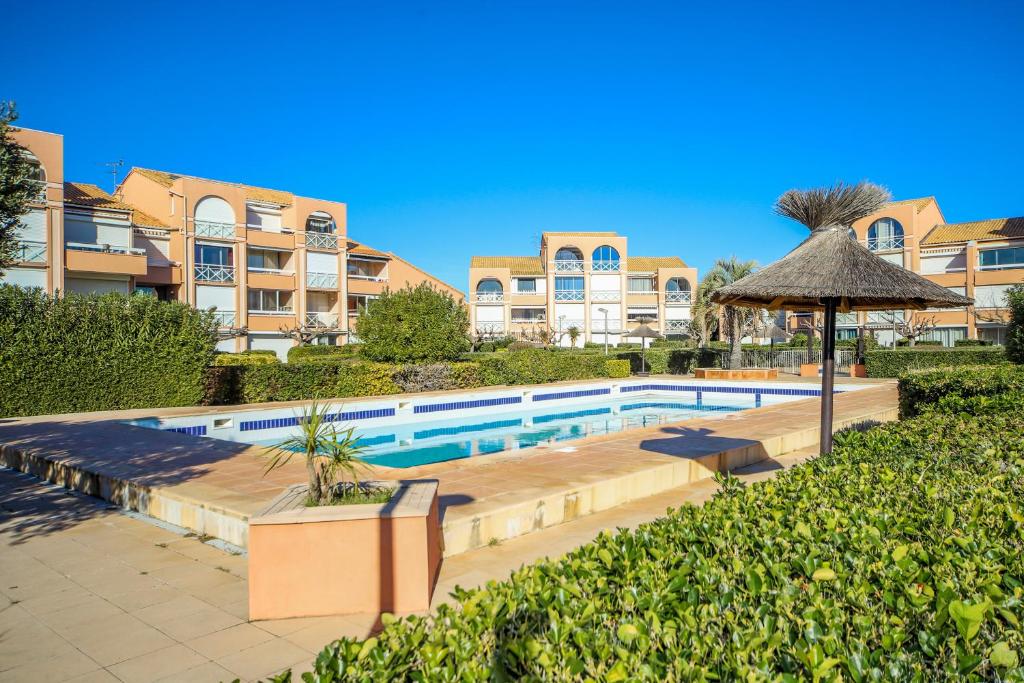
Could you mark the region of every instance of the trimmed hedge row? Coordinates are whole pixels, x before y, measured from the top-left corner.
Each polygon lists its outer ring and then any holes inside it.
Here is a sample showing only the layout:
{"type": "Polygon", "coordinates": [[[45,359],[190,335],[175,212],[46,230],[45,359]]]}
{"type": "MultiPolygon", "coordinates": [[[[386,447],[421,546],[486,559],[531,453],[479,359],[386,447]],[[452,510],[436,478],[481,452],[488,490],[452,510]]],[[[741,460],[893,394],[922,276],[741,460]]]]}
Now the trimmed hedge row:
{"type": "Polygon", "coordinates": [[[279,364],[280,362],[275,352],[268,350],[249,350],[237,353],[219,353],[215,356],[213,366],[233,366],[279,364]]]}
{"type": "Polygon", "coordinates": [[[835,452],[748,487],[725,477],[723,491],[702,507],[686,506],[634,531],[609,532],[560,558],[523,567],[506,580],[472,590],[455,589],[455,605],[442,605],[431,618],[382,616],[383,631],[366,641],[343,639],[328,645],[315,660],[311,681],[414,680],[818,680],[1022,680],[1024,568],[1024,443],[1024,416],[1017,411],[983,417],[936,413],[866,431],[837,434],[835,452]]]}
{"type": "MultiPolygon", "coordinates": [[[[653,374],[688,374],[698,367],[719,367],[721,363],[721,356],[713,350],[707,349],[694,349],[650,348],[645,353],[647,371],[653,374]]],[[[637,350],[617,353],[615,357],[628,361],[633,372],[641,371],[641,352],[637,350]]]]}
{"type": "MultiPolygon", "coordinates": [[[[952,368],[910,372],[901,376],[899,382],[900,415],[905,418],[914,417],[934,408],[942,400],[952,401],[976,397],[991,397],[1012,393],[1024,393],[1024,366],[1008,365],[991,367],[984,366],[952,368]]],[[[956,403],[949,403],[951,410],[956,403]]]]}
{"type": "Polygon", "coordinates": [[[36,415],[87,411],[196,405],[203,399],[206,368],[213,362],[217,327],[212,315],[179,303],[162,302],[148,296],[112,294],[83,296],[71,292],[54,297],[37,290],[4,285],[0,287],[0,416],[36,415]]]}
{"type": "Polygon", "coordinates": [[[472,362],[396,365],[349,359],[338,359],[332,356],[313,358],[287,364],[243,365],[209,368],[205,404],[217,405],[279,401],[386,395],[399,393],[461,389],[498,385],[538,384],[551,382],[629,376],[629,361],[610,359],[602,354],[556,354],[541,350],[522,350],[483,356],[472,362]]]}
{"type": "Polygon", "coordinates": [[[1007,358],[1002,348],[981,346],[977,347],[968,346],[948,348],[922,348],[918,347],[878,350],[870,350],[865,353],[865,364],[868,377],[877,378],[894,378],[909,370],[945,367],[954,367],[974,365],[996,365],[1008,363],[1007,358]]]}

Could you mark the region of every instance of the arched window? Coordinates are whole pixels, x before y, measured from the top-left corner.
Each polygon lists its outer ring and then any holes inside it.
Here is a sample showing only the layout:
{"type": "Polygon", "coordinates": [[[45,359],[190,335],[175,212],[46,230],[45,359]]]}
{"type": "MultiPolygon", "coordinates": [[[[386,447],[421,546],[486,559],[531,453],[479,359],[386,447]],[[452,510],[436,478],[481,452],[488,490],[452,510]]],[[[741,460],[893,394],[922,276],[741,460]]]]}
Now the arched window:
{"type": "Polygon", "coordinates": [[[615,248],[607,245],[603,245],[594,250],[592,256],[593,270],[598,271],[619,271],[619,254],[615,248]]]}
{"type": "Polygon", "coordinates": [[[880,251],[904,248],[904,232],[901,224],[895,219],[886,217],[876,220],[869,228],[867,235],[867,245],[870,251],[880,251]]]}
{"type": "Polygon", "coordinates": [[[477,299],[481,301],[500,301],[503,297],[503,289],[502,285],[498,280],[492,279],[484,279],[479,282],[476,289],[477,299]]]}
{"type": "Polygon", "coordinates": [[[555,255],[555,270],[563,272],[582,272],[583,268],[583,256],[580,250],[574,247],[563,247],[558,249],[555,255]]]}
{"type": "Polygon", "coordinates": [[[308,216],[305,228],[307,232],[312,232],[326,234],[334,234],[336,231],[336,225],[333,219],[328,213],[321,211],[315,211],[308,216]]]}
{"type": "Polygon", "coordinates": [[[235,216],[234,211],[229,203],[221,197],[213,196],[208,196],[199,200],[195,207],[194,220],[196,236],[229,239],[233,238],[235,233],[235,216]]]}
{"type": "Polygon", "coordinates": [[[691,303],[691,286],[687,279],[679,277],[674,277],[667,280],[665,287],[666,295],[666,302],[671,303],[691,303]]]}

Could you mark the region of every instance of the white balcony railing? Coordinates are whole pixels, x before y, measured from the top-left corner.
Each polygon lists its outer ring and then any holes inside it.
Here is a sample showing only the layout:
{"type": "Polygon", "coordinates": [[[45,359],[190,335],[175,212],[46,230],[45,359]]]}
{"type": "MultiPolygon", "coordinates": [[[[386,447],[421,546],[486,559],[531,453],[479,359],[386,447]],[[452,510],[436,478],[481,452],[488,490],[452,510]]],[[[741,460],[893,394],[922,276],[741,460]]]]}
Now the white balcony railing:
{"type": "Polygon", "coordinates": [[[529,324],[542,325],[546,322],[544,317],[536,318],[528,318],[512,317],[510,321],[514,324],[526,325],[529,324]]]}
{"type": "Polygon", "coordinates": [[[338,248],[338,239],[337,235],[329,233],[305,232],[305,243],[308,248],[335,250],[338,248]]]}
{"type": "Polygon", "coordinates": [[[689,320],[664,320],[664,333],[680,333],[687,332],[689,328],[689,320]]]}
{"type": "Polygon", "coordinates": [[[236,311],[225,311],[213,310],[213,316],[217,323],[219,328],[231,328],[236,326],[236,311]]]}
{"type": "Polygon", "coordinates": [[[306,277],[306,283],[307,287],[323,289],[338,289],[339,277],[337,273],[307,272],[306,277]]]}
{"type": "Polygon", "coordinates": [[[609,272],[616,272],[620,270],[620,260],[597,260],[592,262],[592,271],[609,272]]]}
{"type": "Polygon", "coordinates": [[[580,302],[584,301],[584,291],[580,290],[556,290],[554,294],[554,300],[557,302],[580,302]]]}
{"type": "Polygon", "coordinates": [[[306,326],[316,328],[336,328],[338,324],[338,315],[334,313],[324,312],[307,312],[305,315],[305,322],[306,326]]]}
{"type": "Polygon", "coordinates": [[[216,264],[196,264],[194,270],[194,277],[196,281],[209,282],[233,282],[235,278],[235,268],[231,266],[216,264]]]}
{"type": "Polygon", "coordinates": [[[556,329],[560,332],[567,332],[570,328],[574,327],[582,332],[585,326],[585,321],[580,319],[571,319],[563,318],[558,321],[556,329]]]}
{"type": "Polygon", "coordinates": [[[65,247],[70,250],[77,251],[126,255],[146,255],[145,249],[105,244],[95,244],[72,242],[66,242],[65,247]]]}
{"type": "Polygon", "coordinates": [[[583,272],[584,268],[584,262],[581,260],[554,260],[555,272],[583,272]]]}
{"type": "Polygon", "coordinates": [[[481,334],[499,334],[504,332],[504,322],[478,322],[476,325],[476,331],[481,334]]]}
{"type": "Polygon", "coordinates": [[[489,303],[504,302],[504,296],[503,292],[476,292],[476,302],[489,303]]]}
{"type": "Polygon", "coordinates": [[[894,322],[898,324],[905,321],[905,313],[901,310],[896,310],[892,311],[868,312],[866,318],[868,325],[892,325],[894,322]]]}
{"type": "Polygon", "coordinates": [[[15,260],[30,263],[45,263],[47,259],[47,246],[45,242],[25,241],[19,241],[15,253],[15,260]]]}
{"type": "Polygon", "coordinates": [[[622,329],[622,323],[620,318],[609,318],[606,322],[603,316],[598,316],[591,319],[591,330],[597,332],[621,333],[622,329]]]}
{"type": "Polygon", "coordinates": [[[904,248],[904,238],[902,237],[892,237],[870,238],[867,241],[867,246],[870,251],[884,251],[904,248]]]}
{"type": "Polygon", "coordinates": [[[838,312],[836,315],[836,326],[851,327],[858,325],[858,314],[855,312],[844,313],[838,312]]]}
{"type": "Polygon", "coordinates": [[[267,310],[259,309],[248,309],[248,315],[269,316],[279,316],[277,317],[294,316],[294,311],[290,308],[282,308],[278,309],[267,310]]]}
{"type": "Polygon", "coordinates": [[[692,299],[692,293],[688,291],[667,291],[665,295],[666,303],[673,304],[690,304],[692,299]]]}
{"type": "Polygon", "coordinates": [[[235,236],[235,228],[234,224],[204,220],[194,220],[195,236],[200,237],[222,239],[233,239],[235,236]]]}
{"type": "Polygon", "coordinates": [[[591,290],[590,297],[592,302],[616,302],[621,300],[621,294],[620,290],[591,290]]]}

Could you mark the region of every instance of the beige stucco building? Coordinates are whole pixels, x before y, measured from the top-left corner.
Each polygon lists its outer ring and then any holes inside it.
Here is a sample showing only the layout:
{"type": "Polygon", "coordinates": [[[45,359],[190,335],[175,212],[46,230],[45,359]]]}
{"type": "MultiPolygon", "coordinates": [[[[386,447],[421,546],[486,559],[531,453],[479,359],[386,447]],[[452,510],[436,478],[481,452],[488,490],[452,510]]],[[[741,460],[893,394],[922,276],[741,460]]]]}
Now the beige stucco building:
{"type": "Polygon", "coordinates": [[[381,251],[347,238],[345,203],[298,196],[294,193],[133,167],[112,196],[94,185],[64,181],[62,136],[19,128],[14,138],[30,152],[37,164],[40,192],[23,221],[19,243],[19,261],[2,278],[5,282],[52,291],[148,293],[166,300],[178,300],[202,309],[214,309],[221,326],[220,350],[271,349],[283,357],[299,338],[323,343],[342,343],[355,340],[353,321],[360,307],[383,291],[426,282],[463,300],[462,293],[394,254],[381,251]]]}
{"type": "MultiPolygon", "coordinates": [[[[902,266],[958,293],[975,299],[974,307],[953,310],[841,313],[836,323],[840,338],[855,337],[859,325],[873,332],[882,344],[889,345],[900,336],[900,324],[904,322],[934,322],[936,328],[922,337],[952,346],[957,339],[980,339],[1003,344],[1008,317],[1004,296],[1009,287],[1024,282],[1024,217],[992,219],[959,223],[947,223],[934,196],[889,203],[883,210],[855,222],[852,227],[857,239],[883,259],[902,266]]],[[[790,318],[790,331],[796,331],[800,319],[794,314],[790,318]]]]}
{"type": "Polygon", "coordinates": [[[569,329],[578,330],[577,346],[590,342],[615,344],[640,341],[625,336],[625,332],[636,327],[642,318],[649,320],[648,325],[667,335],[683,334],[690,317],[690,307],[697,283],[697,272],[678,257],[631,256],[628,251],[627,238],[614,232],[545,232],[542,236],[539,256],[473,256],[470,263],[471,321],[473,332],[480,337],[510,336],[536,340],[546,332],[563,345],[570,345],[569,329]]]}

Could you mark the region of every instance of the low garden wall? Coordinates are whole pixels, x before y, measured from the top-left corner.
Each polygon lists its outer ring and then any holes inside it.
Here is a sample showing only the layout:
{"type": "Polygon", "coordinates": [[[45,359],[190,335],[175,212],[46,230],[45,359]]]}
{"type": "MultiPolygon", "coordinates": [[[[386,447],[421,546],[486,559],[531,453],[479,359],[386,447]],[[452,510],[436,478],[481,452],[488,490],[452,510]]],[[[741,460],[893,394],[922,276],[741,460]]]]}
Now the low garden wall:
{"type": "MultiPolygon", "coordinates": [[[[796,680],[1014,680],[1021,675],[1024,556],[1020,551],[1024,414],[988,403],[998,395],[965,397],[952,413],[936,402],[924,415],[871,429],[838,434],[834,452],[750,487],[724,477],[721,493],[701,507],[687,505],[633,531],[609,532],[558,559],[524,566],[507,580],[471,590],[456,590],[454,605],[442,605],[430,618],[399,619],[383,614],[381,631],[365,642],[342,639],[329,645],[315,660],[313,677],[335,680],[434,679],[573,680],[584,675],[595,680],[791,679],[796,680]]],[[[970,380],[954,371],[913,377],[900,388],[924,396],[968,389],[970,380]]],[[[989,390],[1019,382],[994,368],[989,390]]]]}

